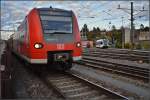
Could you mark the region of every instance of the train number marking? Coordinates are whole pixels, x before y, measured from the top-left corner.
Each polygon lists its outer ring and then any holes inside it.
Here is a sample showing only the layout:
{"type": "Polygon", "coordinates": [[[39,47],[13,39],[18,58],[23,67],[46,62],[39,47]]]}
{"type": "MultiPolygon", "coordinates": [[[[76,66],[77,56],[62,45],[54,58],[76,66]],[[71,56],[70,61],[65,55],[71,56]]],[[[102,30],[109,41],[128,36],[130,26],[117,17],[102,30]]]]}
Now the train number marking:
{"type": "Polygon", "coordinates": [[[64,49],[64,44],[57,44],[57,49],[64,49]]]}

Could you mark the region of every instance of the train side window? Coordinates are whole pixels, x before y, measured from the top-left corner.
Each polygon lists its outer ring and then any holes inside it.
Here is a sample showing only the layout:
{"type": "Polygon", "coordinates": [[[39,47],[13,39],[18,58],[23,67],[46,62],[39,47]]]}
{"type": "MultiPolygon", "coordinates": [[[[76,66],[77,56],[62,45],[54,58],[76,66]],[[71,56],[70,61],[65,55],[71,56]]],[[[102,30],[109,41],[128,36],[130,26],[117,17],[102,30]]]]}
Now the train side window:
{"type": "Polygon", "coordinates": [[[27,18],[26,16],[25,23],[25,37],[26,35],[25,40],[28,45],[29,41],[29,36],[28,27],[28,23],[27,18]]]}
{"type": "Polygon", "coordinates": [[[25,31],[26,33],[25,25],[26,27],[25,23],[25,19],[22,24],[21,24],[19,28],[20,38],[19,37],[20,42],[23,42],[24,41],[25,31]]]}
{"type": "Polygon", "coordinates": [[[24,32],[24,36],[27,32],[27,20],[25,19],[24,29],[25,31],[24,32]]]}

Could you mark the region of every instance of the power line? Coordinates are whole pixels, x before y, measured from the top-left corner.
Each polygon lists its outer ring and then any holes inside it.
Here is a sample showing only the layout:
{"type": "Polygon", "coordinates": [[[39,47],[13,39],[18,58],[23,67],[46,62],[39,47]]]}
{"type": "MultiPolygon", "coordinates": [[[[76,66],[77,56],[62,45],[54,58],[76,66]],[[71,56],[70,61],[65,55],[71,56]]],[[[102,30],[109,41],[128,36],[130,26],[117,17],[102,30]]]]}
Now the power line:
{"type": "Polygon", "coordinates": [[[2,31],[7,32],[14,32],[14,30],[0,30],[2,33],[2,31]]]}
{"type": "Polygon", "coordinates": [[[145,10],[144,6],[143,5],[142,10],[137,10],[133,8],[133,2],[131,2],[131,8],[130,9],[128,8],[124,8],[120,7],[120,6],[119,4],[117,9],[120,9],[129,14],[130,14],[131,18],[130,20],[131,22],[131,32],[130,30],[131,35],[130,33],[131,37],[129,38],[131,38],[131,42],[133,45],[134,41],[134,20],[135,20],[134,16],[139,14],[144,11],[147,11],[149,10],[145,10]],[[134,14],[134,11],[140,11],[138,13],[134,14]],[[127,11],[130,10],[130,12],[127,11]]]}

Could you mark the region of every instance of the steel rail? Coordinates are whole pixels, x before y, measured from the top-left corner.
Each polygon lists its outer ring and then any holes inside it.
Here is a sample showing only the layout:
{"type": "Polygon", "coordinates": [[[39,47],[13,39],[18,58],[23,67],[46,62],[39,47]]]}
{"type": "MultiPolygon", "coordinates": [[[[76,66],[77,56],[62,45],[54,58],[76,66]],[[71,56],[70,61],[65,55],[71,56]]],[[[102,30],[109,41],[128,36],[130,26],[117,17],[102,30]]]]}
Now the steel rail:
{"type": "Polygon", "coordinates": [[[90,81],[86,79],[81,77],[81,76],[68,72],[69,74],[82,80],[96,87],[101,89],[106,92],[111,93],[109,94],[115,95],[122,98],[123,99],[128,100],[128,98],[120,94],[118,94],[118,93],[104,87],[95,83],[90,81]]]}
{"type": "Polygon", "coordinates": [[[78,64],[85,65],[89,67],[96,68],[100,70],[112,72],[118,74],[122,74],[123,76],[126,75],[124,76],[129,76],[133,78],[136,78],[137,80],[137,78],[141,80],[141,79],[146,82],[150,81],[149,80],[149,74],[148,73],[146,74],[140,75],[142,74],[135,74],[137,73],[130,71],[132,70],[128,71],[130,70],[125,70],[117,69],[117,67],[111,67],[111,65],[103,65],[105,64],[101,65],[97,62],[98,61],[94,62],[90,60],[91,61],[85,60],[83,58],[82,62],[83,61],[82,63],[78,63],[78,64]]]}
{"type": "Polygon", "coordinates": [[[58,74],[58,76],[49,75],[53,77],[52,78],[48,77],[46,78],[47,82],[47,84],[51,84],[56,91],[60,93],[63,98],[68,99],[66,100],[75,99],[80,100],[80,99],[84,100],[82,99],[95,99],[95,98],[99,100],[100,99],[115,99],[124,100],[128,100],[128,98],[111,90],[97,84],[81,77],[81,76],[75,74],[69,71],[65,71],[67,72],[61,73],[61,75],[59,76],[60,73],[56,73],[58,74]],[[87,89],[85,88],[91,88],[89,89],[85,90],[87,89]],[[105,95],[104,97],[102,96],[105,95]]]}

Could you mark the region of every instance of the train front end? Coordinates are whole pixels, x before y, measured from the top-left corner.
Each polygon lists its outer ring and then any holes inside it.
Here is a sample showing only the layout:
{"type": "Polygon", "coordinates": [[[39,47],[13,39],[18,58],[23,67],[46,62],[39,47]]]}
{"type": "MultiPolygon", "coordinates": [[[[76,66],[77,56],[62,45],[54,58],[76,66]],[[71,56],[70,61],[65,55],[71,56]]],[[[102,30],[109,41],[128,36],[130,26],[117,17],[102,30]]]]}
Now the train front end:
{"type": "MultiPolygon", "coordinates": [[[[32,48],[32,58],[36,60],[37,58],[37,63],[45,63],[49,65],[47,66],[51,66],[65,70],[70,69],[72,66],[73,61],[76,61],[81,60],[81,55],[82,51],[80,38],[80,34],[76,17],[72,11],[68,11],[60,9],[50,8],[39,8],[37,10],[39,17],[41,30],[39,31],[42,31],[38,33],[36,39],[35,39],[31,42],[34,44],[34,48],[32,48]]],[[[35,38],[35,34],[31,34],[31,37],[35,38]]]]}

